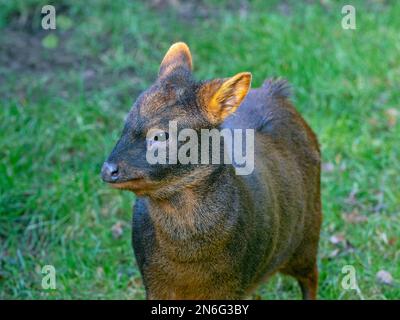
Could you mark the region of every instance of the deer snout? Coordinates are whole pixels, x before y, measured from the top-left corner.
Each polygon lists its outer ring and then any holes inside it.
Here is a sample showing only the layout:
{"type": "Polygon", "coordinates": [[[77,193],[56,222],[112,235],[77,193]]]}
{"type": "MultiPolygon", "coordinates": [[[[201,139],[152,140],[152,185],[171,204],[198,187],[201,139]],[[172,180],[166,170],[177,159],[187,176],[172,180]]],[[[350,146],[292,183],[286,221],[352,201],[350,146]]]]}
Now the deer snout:
{"type": "Polygon", "coordinates": [[[108,183],[112,183],[117,181],[119,177],[119,168],[117,164],[110,162],[105,161],[102,167],[101,174],[103,181],[108,183]]]}

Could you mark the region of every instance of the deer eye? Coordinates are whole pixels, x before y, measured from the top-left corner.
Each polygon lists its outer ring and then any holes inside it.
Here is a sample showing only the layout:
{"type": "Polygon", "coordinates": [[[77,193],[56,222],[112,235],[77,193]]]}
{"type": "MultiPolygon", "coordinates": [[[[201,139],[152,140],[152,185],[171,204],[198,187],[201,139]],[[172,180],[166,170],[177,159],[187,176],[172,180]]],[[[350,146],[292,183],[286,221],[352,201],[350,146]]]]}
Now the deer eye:
{"type": "Polygon", "coordinates": [[[151,149],[156,146],[163,146],[167,141],[169,137],[169,134],[170,133],[159,130],[153,130],[155,131],[148,132],[146,140],[148,149],[151,149]]]}
{"type": "Polygon", "coordinates": [[[163,142],[168,140],[169,136],[168,132],[158,132],[155,136],[154,134],[153,140],[159,142],[163,142]]]}

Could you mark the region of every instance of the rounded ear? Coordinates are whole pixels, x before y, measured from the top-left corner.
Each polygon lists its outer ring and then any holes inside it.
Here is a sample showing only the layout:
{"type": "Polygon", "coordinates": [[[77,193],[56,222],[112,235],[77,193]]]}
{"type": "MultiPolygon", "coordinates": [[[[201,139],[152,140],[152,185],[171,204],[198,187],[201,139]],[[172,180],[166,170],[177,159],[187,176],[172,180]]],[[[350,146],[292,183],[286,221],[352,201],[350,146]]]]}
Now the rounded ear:
{"type": "Polygon", "coordinates": [[[252,76],[250,72],[242,72],[230,78],[224,79],[216,79],[204,83],[200,89],[199,93],[202,107],[211,123],[220,124],[227,116],[236,111],[247,94],[250,88],[252,76]]]}
{"type": "Polygon", "coordinates": [[[192,59],[190,51],[188,46],[183,42],[179,42],[172,45],[167,52],[164,57],[161,63],[159,71],[159,77],[162,77],[168,74],[177,68],[183,68],[191,72],[192,68],[192,59]]]}

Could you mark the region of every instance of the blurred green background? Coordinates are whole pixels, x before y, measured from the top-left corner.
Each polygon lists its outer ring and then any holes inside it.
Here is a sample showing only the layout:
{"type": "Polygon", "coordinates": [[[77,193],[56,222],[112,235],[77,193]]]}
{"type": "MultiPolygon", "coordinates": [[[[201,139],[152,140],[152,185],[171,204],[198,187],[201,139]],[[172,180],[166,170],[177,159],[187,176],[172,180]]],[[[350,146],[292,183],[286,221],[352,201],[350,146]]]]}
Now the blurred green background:
{"type": "MultiPolygon", "coordinates": [[[[143,299],[144,291],[130,244],[130,219],[134,195],[111,190],[100,181],[100,166],[120,135],[124,118],[138,94],[155,79],[160,61],[170,45],[177,41],[186,41],[192,50],[195,76],[200,79],[230,76],[242,71],[253,72],[253,87],[258,87],[266,77],[283,76],[293,85],[293,101],[319,137],[323,155],[323,206],[324,216],[319,255],[320,280],[319,299],[400,299],[400,127],[400,1],[349,1],[356,9],[357,30],[343,30],[341,8],[349,2],[328,0],[312,1],[187,1],[171,0],[129,1],[15,1],[0,0],[0,298],[43,299],[143,299]],[[57,11],[57,30],[41,29],[41,7],[52,3],[57,11]],[[41,286],[43,265],[53,265],[57,272],[57,290],[44,290],[41,286]],[[344,290],[341,285],[344,265],[354,265],[359,291],[344,290]]],[[[301,294],[296,282],[289,277],[275,276],[253,295],[254,299],[299,299],[301,294]]]]}

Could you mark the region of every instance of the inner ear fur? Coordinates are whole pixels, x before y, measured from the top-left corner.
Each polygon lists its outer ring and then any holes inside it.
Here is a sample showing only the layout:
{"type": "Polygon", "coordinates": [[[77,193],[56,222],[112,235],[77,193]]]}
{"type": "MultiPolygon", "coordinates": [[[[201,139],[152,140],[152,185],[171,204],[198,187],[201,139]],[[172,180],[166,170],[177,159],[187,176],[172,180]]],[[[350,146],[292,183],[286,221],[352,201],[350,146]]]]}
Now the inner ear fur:
{"type": "Polygon", "coordinates": [[[217,79],[206,82],[203,84],[199,92],[202,107],[211,123],[220,123],[229,115],[236,111],[247,94],[250,88],[252,76],[250,72],[242,72],[230,78],[222,79],[217,79]]]}

